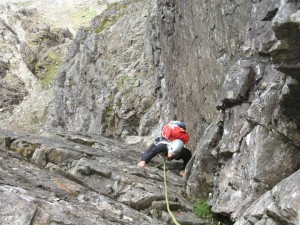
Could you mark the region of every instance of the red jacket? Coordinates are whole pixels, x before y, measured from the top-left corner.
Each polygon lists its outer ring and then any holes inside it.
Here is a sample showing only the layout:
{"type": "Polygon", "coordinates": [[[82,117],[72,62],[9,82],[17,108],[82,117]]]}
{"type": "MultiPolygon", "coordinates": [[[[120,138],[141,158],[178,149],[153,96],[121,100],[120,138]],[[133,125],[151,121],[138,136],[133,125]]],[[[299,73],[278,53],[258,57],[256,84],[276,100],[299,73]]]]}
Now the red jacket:
{"type": "Polygon", "coordinates": [[[187,132],[187,131],[182,128],[178,126],[171,126],[169,123],[162,128],[162,136],[166,138],[167,140],[172,141],[176,139],[178,139],[182,140],[184,144],[187,144],[189,140],[189,136],[187,132]]]}

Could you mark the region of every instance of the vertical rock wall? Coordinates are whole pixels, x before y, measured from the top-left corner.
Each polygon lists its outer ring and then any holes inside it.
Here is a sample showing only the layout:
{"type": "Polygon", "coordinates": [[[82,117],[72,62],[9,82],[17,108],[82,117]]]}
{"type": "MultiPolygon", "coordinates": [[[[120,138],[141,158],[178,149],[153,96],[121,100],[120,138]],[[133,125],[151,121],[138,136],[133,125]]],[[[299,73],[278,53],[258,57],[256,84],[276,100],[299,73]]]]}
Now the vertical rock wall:
{"type": "Polygon", "coordinates": [[[249,20],[251,11],[251,2],[229,1],[175,1],[165,0],[163,1],[158,1],[158,22],[161,45],[161,50],[162,60],[165,68],[164,73],[164,78],[165,86],[164,90],[171,117],[176,116],[187,123],[191,137],[190,146],[193,150],[198,139],[203,133],[205,127],[212,122],[219,112],[216,109],[216,103],[220,96],[220,89],[223,82],[225,73],[240,56],[243,53],[240,47],[243,43],[247,24],[249,20]]]}
{"type": "Polygon", "coordinates": [[[151,1],[144,2],[132,0],[110,4],[104,12],[93,20],[91,27],[83,28],[79,30],[74,41],[71,45],[64,67],[59,76],[56,89],[56,96],[47,125],[51,129],[55,128],[105,134],[106,136],[123,137],[130,135],[146,135],[151,132],[151,128],[157,125],[159,118],[159,107],[155,102],[153,72],[149,69],[152,57],[147,54],[151,50],[147,41],[146,27],[151,1]]]}
{"type": "MultiPolygon", "coordinates": [[[[214,212],[229,216],[234,221],[243,217],[244,211],[256,200],[276,186],[280,182],[300,169],[299,146],[299,123],[298,96],[299,85],[298,80],[299,58],[297,58],[299,43],[299,3],[295,1],[261,1],[252,3],[251,16],[248,21],[240,48],[241,52],[238,59],[226,73],[219,92],[215,89],[212,89],[218,93],[219,102],[215,102],[215,106],[220,110],[219,116],[215,118],[198,143],[195,154],[189,166],[187,182],[187,193],[195,199],[204,198],[210,198],[210,203],[214,212]]],[[[289,209],[280,206],[280,202],[275,201],[264,205],[260,203],[257,207],[265,208],[262,213],[255,211],[254,207],[247,212],[248,218],[237,224],[253,224],[252,214],[256,215],[257,224],[267,220],[269,224],[277,224],[277,221],[294,221],[290,224],[299,224],[299,213],[292,213],[300,208],[295,204],[289,209]],[[273,203],[277,209],[272,210],[269,208],[273,203]],[[287,211],[285,216],[283,211],[287,211]]],[[[293,188],[293,201],[297,201],[299,190],[293,188]]],[[[294,178],[287,182],[296,182],[294,178]]]]}

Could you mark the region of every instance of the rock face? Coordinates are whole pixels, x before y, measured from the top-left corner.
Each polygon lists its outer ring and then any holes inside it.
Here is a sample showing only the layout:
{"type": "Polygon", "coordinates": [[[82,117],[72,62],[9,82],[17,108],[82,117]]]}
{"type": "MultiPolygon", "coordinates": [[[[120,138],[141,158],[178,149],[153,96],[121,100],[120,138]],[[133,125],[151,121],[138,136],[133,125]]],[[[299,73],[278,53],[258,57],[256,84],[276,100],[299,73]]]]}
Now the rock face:
{"type": "Polygon", "coordinates": [[[161,57],[164,67],[164,82],[166,86],[163,91],[166,95],[166,102],[171,102],[169,111],[171,115],[176,115],[187,123],[189,130],[192,134],[190,145],[194,148],[205,129],[214,119],[219,114],[215,106],[220,97],[220,88],[224,80],[224,75],[228,70],[241,55],[242,51],[240,47],[243,44],[246,31],[244,28],[247,24],[251,15],[251,10],[252,4],[248,1],[242,4],[238,1],[203,1],[199,2],[195,1],[169,1],[167,0],[158,2],[158,28],[161,44],[161,57]]]}
{"type": "Polygon", "coordinates": [[[300,208],[299,203],[299,185],[300,179],[299,170],[293,174],[289,177],[283,180],[270,191],[266,192],[261,198],[255,201],[244,213],[244,217],[237,221],[234,225],[267,224],[299,224],[299,213],[300,208]]]}
{"type": "Polygon", "coordinates": [[[55,100],[51,114],[48,121],[49,127],[98,133],[116,137],[125,137],[129,135],[145,135],[150,133],[150,129],[159,122],[159,105],[155,103],[155,88],[152,72],[149,68],[147,50],[149,44],[145,41],[148,13],[152,1],[124,1],[112,5],[92,22],[91,27],[79,30],[70,48],[65,64],[59,75],[55,92],[55,100]],[[143,120],[144,116],[148,119],[143,120]]]}
{"type": "MultiPolygon", "coordinates": [[[[137,159],[142,152],[133,147],[129,147],[123,143],[99,136],[81,133],[60,133],[44,136],[35,136],[19,133],[0,130],[0,182],[0,209],[0,220],[2,224],[146,224],[166,224],[171,221],[165,209],[164,179],[161,167],[154,167],[162,162],[159,158],[152,161],[148,169],[140,169],[136,167],[137,159]]],[[[183,224],[206,224],[207,221],[198,219],[195,215],[190,213],[193,209],[193,205],[184,198],[183,178],[179,176],[176,163],[167,163],[168,195],[171,209],[177,212],[178,221],[183,224]]]]}
{"type": "Polygon", "coordinates": [[[52,58],[47,47],[63,55],[65,44],[73,37],[66,29],[56,30],[49,26],[29,22],[35,14],[34,10],[15,10],[13,16],[4,17],[15,7],[2,7],[1,21],[3,46],[0,61],[1,109],[1,126],[17,130],[42,120],[35,129],[42,128],[50,132],[52,137],[41,137],[1,131],[3,147],[1,156],[5,163],[1,164],[1,205],[3,220],[9,220],[5,215],[39,224],[43,223],[138,224],[159,224],[171,222],[164,209],[162,170],[154,166],[160,162],[155,160],[147,170],[137,170],[135,166],[146,141],[158,134],[163,123],[173,118],[186,121],[191,138],[188,147],[193,151],[193,156],[187,167],[184,182],[176,173],[176,164],[169,163],[170,196],[172,207],[183,224],[202,224],[208,221],[188,221],[193,206],[185,197],[195,201],[208,199],[213,211],[228,218],[237,225],[263,224],[276,225],[281,224],[300,225],[299,205],[300,133],[299,42],[300,4],[297,0],[210,1],[151,1],[127,0],[111,2],[102,13],[94,18],[89,26],[80,28],[70,44],[63,64],[55,82],[43,90],[41,82],[46,73],[46,63],[59,62],[52,58]],[[106,137],[125,140],[143,147],[137,150],[133,147],[106,137]],[[15,203],[6,203],[9,192],[16,192],[15,203]],[[25,171],[30,178],[25,182],[15,171],[25,171]],[[33,179],[29,172],[41,175],[42,185],[33,179]],[[39,108],[37,104],[30,108],[29,102],[42,103],[35,99],[43,99],[44,104],[39,108]],[[84,218],[79,218],[75,210],[80,207],[84,218]],[[30,47],[26,38],[38,44],[30,47]],[[51,35],[45,44],[40,38],[51,35]],[[34,31],[39,35],[34,39],[29,31],[34,31]],[[13,214],[18,207],[20,214],[13,214]],[[51,191],[45,191],[44,183],[51,191]],[[51,96],[44,100],[46,93],[51,96]],[[20,155],[32,163],[26,162],[20,155]],[[107,211],[113,211],[112,217],[107,211]]]}
{"type": "MultiPolygon", "coordinates": [[[[279,224],[299,224],[298,205],[291,203],[289,210],[283,205],[284,199],[277,196],[285,196],[285,183],[276,185],[285,178],[293,187],[297,186],[298,171],[300,167],[299,144],[299,113],[295,113],[299,96],[297,92],[299,88],[297,73],[299,60],[285,60],[292,55],[296,55],[293,50],[298,48],[300,39],[294,40],[299,33],[297,18],[299,19],[299,3],[286,1],[261,1],[254,4],[242,47],[243,51],[239,59],[227,72],[220,92],[219,101],[216,105],[220,112],[218,117],[208,128],[198,143],[193,160],[189,165],[190,171],[187,181],[187,193],[195,198],[206,198],[210,195],[210,202],[213,211],[230,216],[233,221],[237,220],[236,224],[279,224]],[[290,43],[285,46],[286,50],[281,50],[280,43],[290,43]],[[272,201],[269,196],[273,196],[276,200],[272,201]]],[[[291,202],[299,201],[299,190],[291,188],[290,193],[292,197],[291,202]]]]}
{"type": "Polygon", "coordinates": [[[45,120],[46,108],[52,98],[52,91],[51,86],[56,77],[60,67],[63,61],[63,57],[66,51],[66,43],[70,41],[72,35],[68,29],[57,28],[53,29],[44,23],[40,19],[38,12],[34,9],[26,9],[13,5],[0,5],[1,17],[0,15],[1,36],[0,77],[1,95],[0,108],[1,127],[14,130],[21,130],[33,133],[38,132],[45,120]]]}
{"type": "Polygon", "coordinates": [[[1,84],[0,82],[1,90],[1,97],[2,95],[1,102],[1,110],[2,112],[8,110],[10,110],[14,105],[19,104],[28,93],[25,88],[25,84],[21,80],[16,77],[7,77],[7,72],[6,72],[10,67],[10,63],[8,62],[1,61],[0,64],[1,84]]]}

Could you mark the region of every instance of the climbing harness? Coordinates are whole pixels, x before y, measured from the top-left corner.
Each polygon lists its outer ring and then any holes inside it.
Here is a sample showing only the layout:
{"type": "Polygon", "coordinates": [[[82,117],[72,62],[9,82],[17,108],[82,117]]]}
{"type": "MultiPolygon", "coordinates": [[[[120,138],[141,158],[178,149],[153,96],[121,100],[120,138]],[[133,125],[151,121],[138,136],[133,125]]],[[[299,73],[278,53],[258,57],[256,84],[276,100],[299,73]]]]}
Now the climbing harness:
{"type": "Polygon", "coordinates": [[[169,207],[168,197],[167,188],[166,170],[166,160],[165,158],[161,159],[163,160],[163,164],[164,176],[164,182],[165,198],[166,204],[168,213],[169,213],[175,225],[180,225],[177,221],[175,217],[171,211],[169,207]]]}
{"type": "Polygon", "coordinates": [[[154,142],[154,146],[155,144],[156,146],[160,144],[169,144],[170,142],[164,138],[159,138],[159,140],[155,140],[154,142]]]}

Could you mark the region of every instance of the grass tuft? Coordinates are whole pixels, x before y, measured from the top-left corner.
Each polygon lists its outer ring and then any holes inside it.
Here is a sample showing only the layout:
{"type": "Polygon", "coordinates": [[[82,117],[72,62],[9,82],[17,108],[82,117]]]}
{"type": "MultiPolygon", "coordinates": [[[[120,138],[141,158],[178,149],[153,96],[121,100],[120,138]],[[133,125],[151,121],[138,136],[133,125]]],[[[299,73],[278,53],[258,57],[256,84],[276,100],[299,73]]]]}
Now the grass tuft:
{"type": "Polygon", "coordinates": [[[197,216],[201,218],[212,219],[213,217],[213,211],[212,213],[211,208],[208,204],[208,200],[203,200],[201,201],[195,205],[195,212],[197,216]]]}

